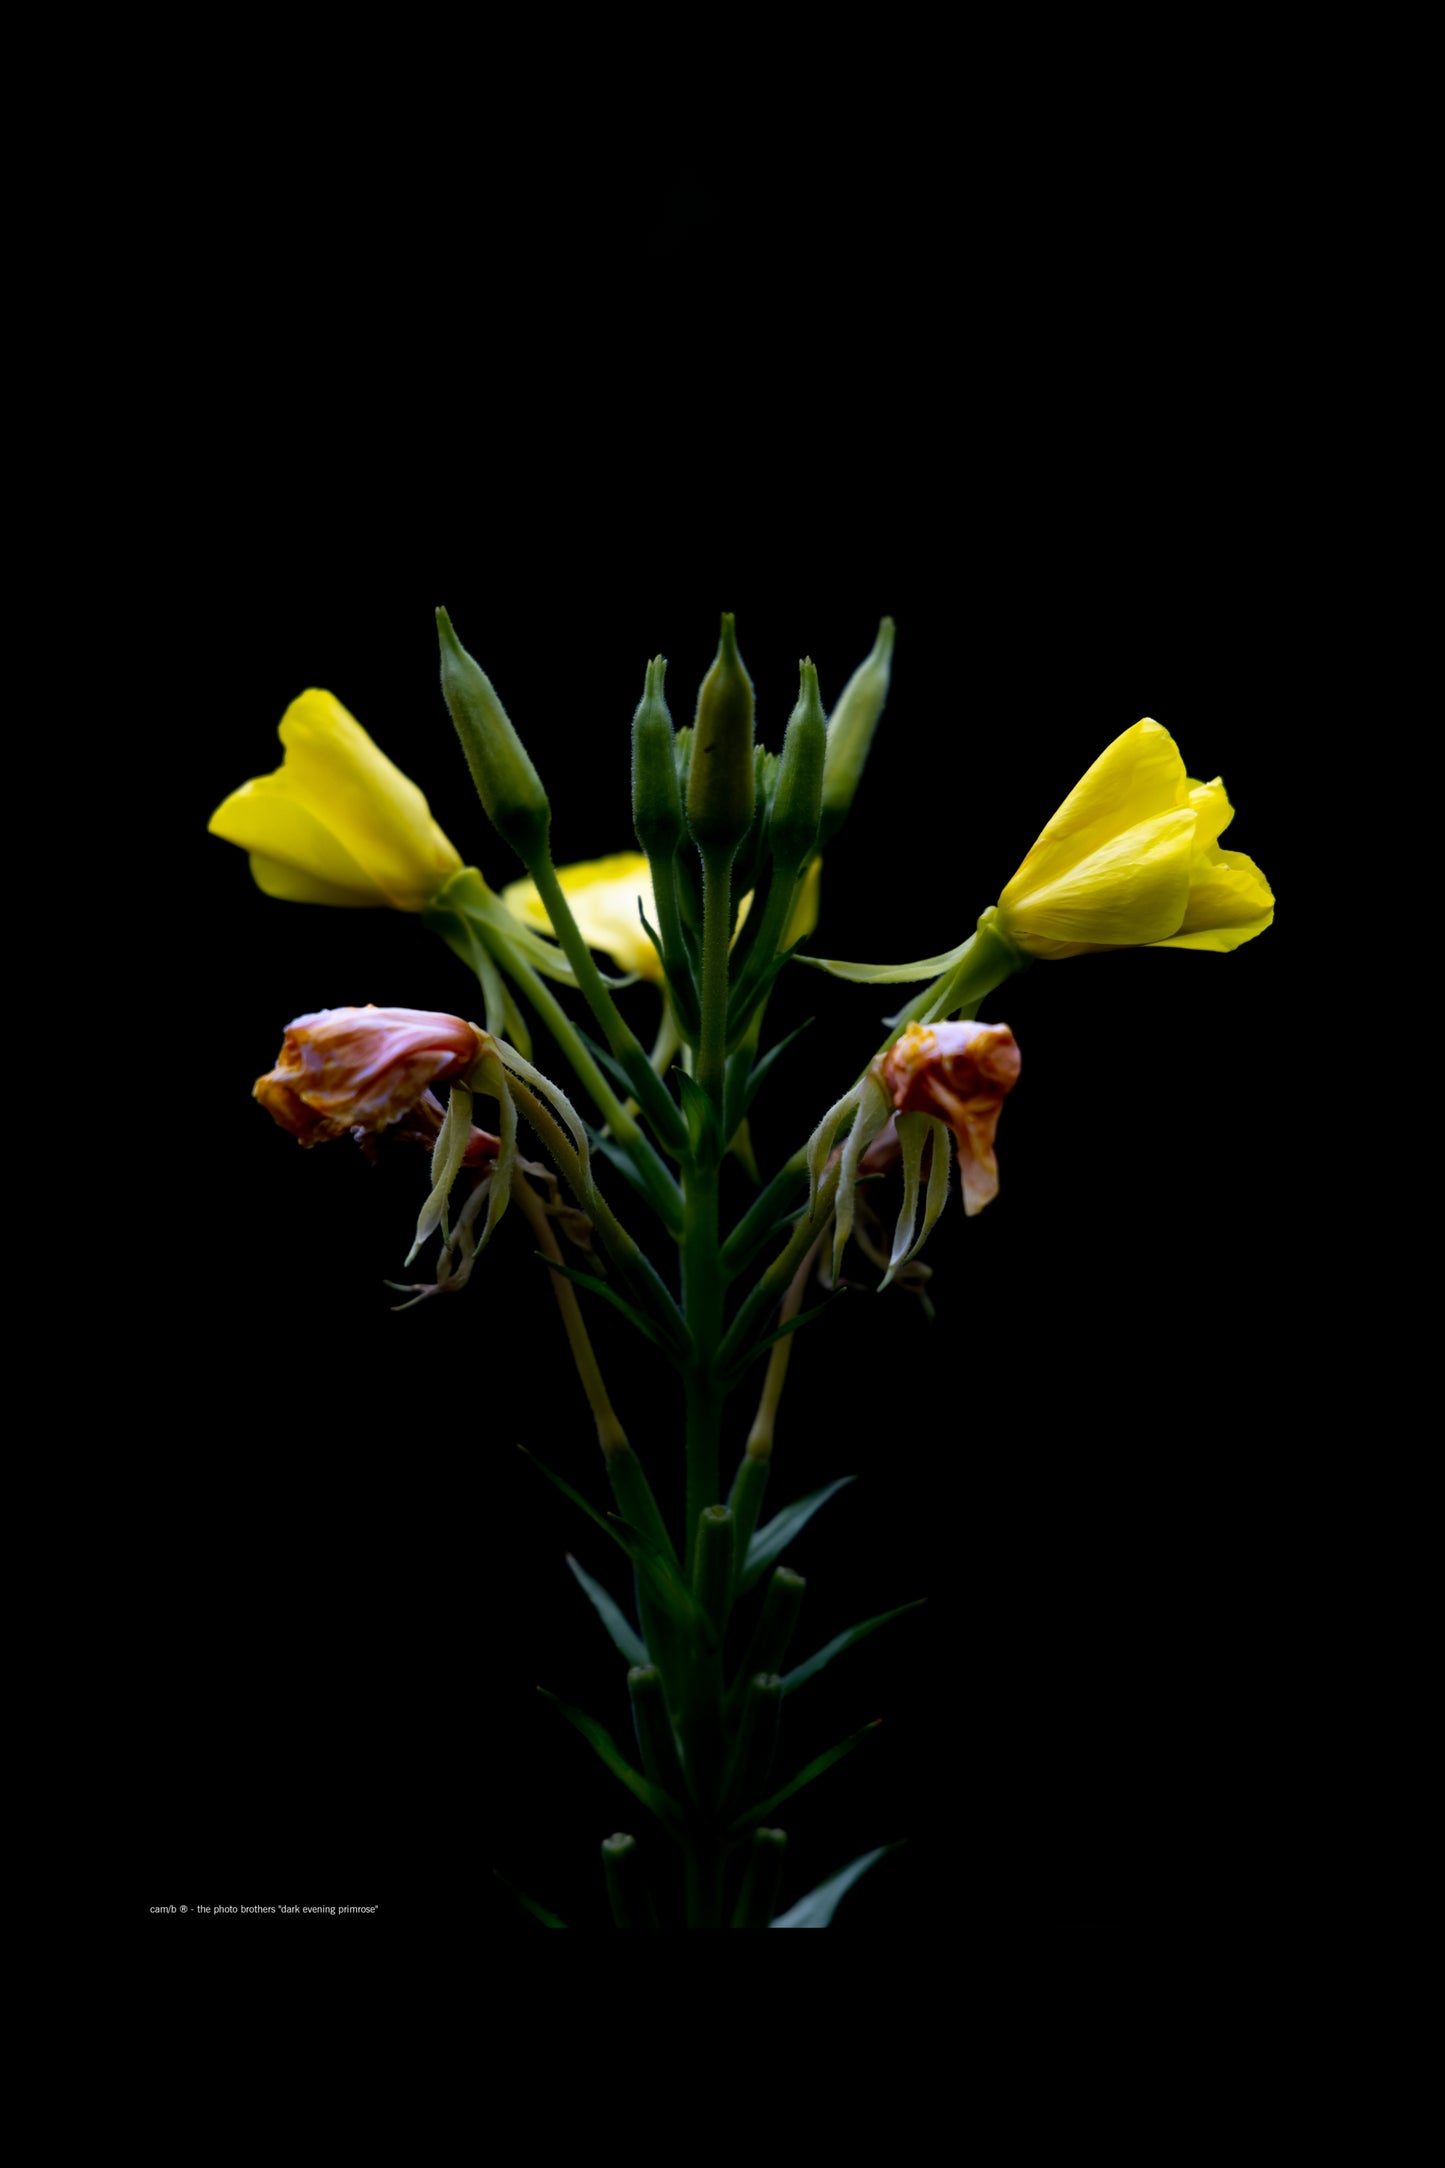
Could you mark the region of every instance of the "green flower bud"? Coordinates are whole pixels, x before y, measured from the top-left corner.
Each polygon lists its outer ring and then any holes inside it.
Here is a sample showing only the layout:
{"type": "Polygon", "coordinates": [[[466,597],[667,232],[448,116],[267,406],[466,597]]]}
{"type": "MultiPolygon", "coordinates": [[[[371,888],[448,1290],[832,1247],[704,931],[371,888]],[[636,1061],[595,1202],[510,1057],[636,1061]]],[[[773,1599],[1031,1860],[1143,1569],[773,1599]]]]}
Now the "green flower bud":
{"type": "Polygon", "coordinates": [[[820,700],[816,669],[809,658],[800,663],[800,693],[787,727],[772,796],[768,841],[774,858],[788,873],[800,873],[818,838],[827,742],[827,723],[820,700]]]}
{"type": "Polygon", "coordinates": [[[637,1842],[630,1834],[619,1832],[602,1842],[601,1850],[609,1898],[615,1922],[619,1928],[657,1928],[658,1922],[642,1872],[637,1842]]]}
{"type": "Polygon", "coordinates": [[[693,838],[703,849],[734,850],[751,827],[754,807],[754,770],[753,753],[754,699],[752,683],[737,649],[733,614],[724,612],[717,655],[699,690],[687,787],[687,816],[693,838]]]}
{"type": "Polygon", "coordinates": [[[805,1579],[790,1568],[780,1565],[771,1576],[756,1630],[740,1669],[743,1682],[759,1672],[781,1672],[783,1660],[796,1627],[806,1586],[805,1579]]]}
{"type": "Polygon", "coordinates": [[[646,1775],[652,1783],[671,1796],[681,1799],[686,1790],[661,1675],[655,1664],[630,1667],[627,1678],[636,1739],[646,1775]]]}
{"type": "Polygon", "coordinates": [[[675,735],[663,691],[666,661],[661,655],[648,663],[644,695],[634,714],[632,733],[632,799],[634,826],[640,847],[652,858],[669,858],[676,853],[686,833],[676,767],[675,735]]]}
{"type": "Polygon", "coordinates": [[[827,740],[818,846],[823,849],[840,827],[856,794],[873,735],[887,699],[895,634],[894,620],[882,618],[872,651],[849,680],[827,723],[827,740]]]}
{"type": "Polygon", "coordinates": [[[743,1811],[763,1794],[777,1742],[784,1682],[778,1674],[757,1674],[749,1678],[724,1796],[724,1812],[732,1815],[743,1811]]]}
{"type": "Polygon", "coordinates": [[[546,851],[550,824],[550,806],[539,776],[488,678],[456,638],[446,609],[436,609],[440,643],[442,689],[479,796],[490,822],[529,868],[546,851]]]}
{"type": "Polygon", "coordinates": [[[734,1928],[769,1928],[776,1906],[787,1842],[786,1833],[780,1829],[758,1828],[753,1834],[743,1882],[732,1921],[734,1928]]]}
{"type": "Polygon", "coordinates": [[[698,1517],[694,1561],[694,1590],[699,1602],[720,1633],[725,1626],[731,1597],[734,1557],[734,1525],[731,1509],[723,1504],[704,1508],[698,1517]]]}

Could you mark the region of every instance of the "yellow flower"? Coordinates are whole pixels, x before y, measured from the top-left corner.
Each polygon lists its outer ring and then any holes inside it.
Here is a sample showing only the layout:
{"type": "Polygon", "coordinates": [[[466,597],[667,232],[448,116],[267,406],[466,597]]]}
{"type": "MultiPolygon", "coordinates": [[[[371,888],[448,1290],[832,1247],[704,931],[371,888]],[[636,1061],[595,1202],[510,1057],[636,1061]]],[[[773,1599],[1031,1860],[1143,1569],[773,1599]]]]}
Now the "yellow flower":
{"type": "Polygon", "coordinates": [[[265,893],[282,899],[346,906],[379,906],[419,912],[448,878],[462,867],[460,856],[433,818],[421,789],[391,763],[339,701],[329,692],[311,688],[291,703],[278,729],[286,753],[280,770],[246,782],[228,796],[210,818],[209,831],[248,850],[253,877],[265,893]]]}
{"type": "MultiPolygon", "coordinates": [[[[657,917],[647,857],[639,852],[626,852],[557,869],[557,878],[588,946],[606,954],[624,971],[662,983],[661,962],[639,916],[639,906],[655,927],[657,917]]],[[[821,860],[814,859],[798,888],[782,944],[786,948],[810,933],[817,923],[821,860]]],[[[503,903],[521,922],[542,933],[554,931],[534,882],[523,877],[500,891],[503,903]]],[[[738,924],[740,928],[753,899],[750,892],[739,903],[738,924]]]]}
{"type": "Polygon", "coordinates": [[[1120,735],[1095,762],[1056,812],[999,898],[1000,928],[1017,947],[1033,957],[1059,958],[1121,946],[1168,946],[1229,951],[1260,934],[1272,922],[1274,897],[1257,865],[1241,853],[1219,850],[1217,839],[1234,815],[1220,779],[1202,785],[1189,778],[1172,736],[1148,717],[1120,735]]]}

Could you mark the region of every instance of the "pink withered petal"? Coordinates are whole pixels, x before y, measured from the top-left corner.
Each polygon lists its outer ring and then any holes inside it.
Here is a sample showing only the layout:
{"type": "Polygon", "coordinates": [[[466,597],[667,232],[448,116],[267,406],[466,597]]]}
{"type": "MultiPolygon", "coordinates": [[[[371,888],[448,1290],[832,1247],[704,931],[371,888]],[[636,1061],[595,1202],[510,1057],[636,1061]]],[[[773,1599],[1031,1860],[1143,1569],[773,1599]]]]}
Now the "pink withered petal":
{"type": "Polygon", "coordinates": [[[963,1020],[929,1026],[911,1025],[880,1061],[879,1070],[897,1112],[920,1112],[944,1121],[954,1134],[966,1214],[972,1217],[998,1193],[998,1172],[994,1141],[1001,1103],[1019,1077],[1020,1053],[1009,1027],[963,1020]]]}
{"type": "Polygon", "coordinates": [[[460,1077],[473,1066],[481,1049],[481,1036],[469,1022],[444,1012],[370,1006],[322,1011],[300,1017],[288,1025],[275,1068],[257,1081],[253,1094],[279,1124],[306,1146],[354,1131],[373,1134],[415,1112],[431,1084],[460,1077]]]}

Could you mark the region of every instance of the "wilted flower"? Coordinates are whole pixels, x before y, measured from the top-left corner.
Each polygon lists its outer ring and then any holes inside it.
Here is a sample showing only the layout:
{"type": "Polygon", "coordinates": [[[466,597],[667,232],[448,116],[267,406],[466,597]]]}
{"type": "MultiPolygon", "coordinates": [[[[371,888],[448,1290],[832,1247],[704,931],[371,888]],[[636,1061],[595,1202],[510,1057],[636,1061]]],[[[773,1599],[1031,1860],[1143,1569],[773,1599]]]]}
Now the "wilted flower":
{"type": "Polygon", "coordinates": [[[1245,855],[1218,849],[1218,838],[1234,815],[1219,777],[1204,785],[1189,778],[1174,740],[1158,723],[1146,717],[1119,736],[1094,763],[1050,820],[998,900],[999,929],[1025,955],[1054,959],[1120,946],[1168,946],[1229,951],[1265,930],[1272,921],[1274,898],[1259,868],[1245,855]]]}
{"type": "Polygon", "coordinates": [[[379,906],[420,911],[463,861],[432,816],[422,791],[387,758],[332,693],[312,688],[291,703],[278,729],[286,753],[281,769],[245,783],[227,797],[210,818],[209,831],[248,850],[254,880],[267,894],[284,899],[344,906],[379,906]]]}
{"type": "Polygon", "coordinates": [[[253,1093],[278,1124],[307,1146],[355,1131],[370,1135],[404,1120],[426,1126],[425,1102],[432,1084],[466,1076],[484,1051],[484,1035],[467,1021],[442,1012],[369,1006],[327,1010],[300,1017],[287,1026],[275,1068],[257,1080],[253,1093]]]}
{"type": "Polygon", "coordinates": [[[1008,1026],[961,1021],[930,1026],[910,1025],[876,1065],[896,1113],[920,1113],[944,1122],[954,1135],[966,1215],[973,1216],[998,1193],[998,1171],[993,1142],[1002,1101],[1018,1079],[1020,1052],[1008,1026]]]}

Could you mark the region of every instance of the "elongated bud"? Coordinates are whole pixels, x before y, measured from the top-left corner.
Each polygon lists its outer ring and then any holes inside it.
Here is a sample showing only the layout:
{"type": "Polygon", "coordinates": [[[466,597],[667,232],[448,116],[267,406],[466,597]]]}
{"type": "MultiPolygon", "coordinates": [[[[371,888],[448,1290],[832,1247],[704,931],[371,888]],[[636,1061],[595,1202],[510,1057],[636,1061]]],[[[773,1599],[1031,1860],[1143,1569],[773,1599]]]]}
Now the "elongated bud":
{"type": "Polygon", "coordinates": [[[874,646],[868,657],[852,675],[829,719],[818,846],[824,848],[841,825],[856,794],[873,736],[887,698],[895,633],[894,620],[882,618],[874,646]]]}
{"type": "Polygon", "coordinates": [[[602,1842],[601,1851],[609,1898],[616,1925],[620,1928],[656,1928],[658,1923],[642,1872],[638,1844],[630,1834],[618,1832],[602,1842]]]}
{"type": "Polygon", "coordinates": [[[694,1591],[704,1610],[721,1633],[726,1622],[731,1596],[734,1549],[733,1513],[726,1505],[714,1505],[703,1510],[699,1515],[694,1558],[694,1591]]]}
{"type": "Polygon", "coordinates": [[[675,734],[663,691],[667,660],[659,655],[648,664],[643,698],[635,711],[632,729],[632,799],[634,826],[639,844],[649,857],[668,858],[676,853],[686,834],[675,756],[675,734]]]}
{"type": "Polygon", "coordinates": [[[787,1842],[786,1833],[780,1829],[760,1828],[754,1831],[743,1882],[733,1918],[734,1928],[768,1928],[774,1916],[787,1842]]]}
{"type": "Polygon", "coordinates": [[[441,676],[443,693],[482,804],[493,826],[529,867],[546,851],[550,822],[550,806],[539,776],[487,676],[456,637],[445,608],[436,609],[441,655],[441,676]]]}
{"type": "Polygon", "coordinates": [[[818,840],[827,742],[827,723],[820,700],[816,669],[809,658],[800,664],[800,688],[797,702],[786,730],[774,792],[768,832],[769,847],[775,860],[788,872],[799,873],[818,840]]]}
{"type": "Polygon", "coordinates": [[[683,1774],[666,1702],[661,1675],[656,1665],[630,1667],[628,1674],[628,1686],[632,1707],[634,1729],[645,1772],[651,1782],[674,1798],[682,1799],[685,1791],[683,1774]]]}
{"type": "Polygon", "coordinates": [[[771,1765],[778,1735],[783,1688],[782,1678],[775,1674],[756,1674],[748,1682],[725,1795],[725,1812],[732,1815],[742,1811],[762,1794],[771,1765]]]}
{"type": "Polygon", "coordinates": [[[796,1627],[806,1586],[805,1578],[785,1566],[779,1566],[771,1576],[759,1621],[741,1668],[745,1679],[759,1672],[779,1672],[796,1627]]]}
{"type": "Polygon", "coordinates": [[[690,831],[698,845],[717,850],[735,848],[749,831],[754,810],[754,699],[752,683],[738,652],[733,614],[723,613],[718,653],[700,688],[694,726],[687,789],[687,814],[690,831]]]}

